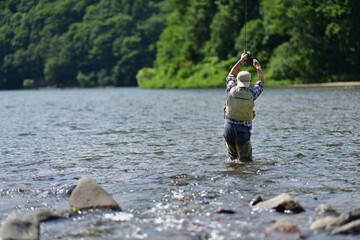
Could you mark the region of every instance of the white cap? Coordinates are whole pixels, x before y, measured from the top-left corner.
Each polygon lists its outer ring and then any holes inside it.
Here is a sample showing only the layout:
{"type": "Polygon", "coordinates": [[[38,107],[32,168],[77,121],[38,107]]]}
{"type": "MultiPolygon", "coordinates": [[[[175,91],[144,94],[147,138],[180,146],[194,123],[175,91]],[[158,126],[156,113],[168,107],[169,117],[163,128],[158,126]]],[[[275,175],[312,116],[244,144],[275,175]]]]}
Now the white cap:
{"type": "Polygon", "coordinates": [[[247,71],[240,71],[237,75],[236,80],[237,78],[237,85],[241,87],[246,87],[246,88],[250,86],[251,76],[249,72],[247,71]]]}

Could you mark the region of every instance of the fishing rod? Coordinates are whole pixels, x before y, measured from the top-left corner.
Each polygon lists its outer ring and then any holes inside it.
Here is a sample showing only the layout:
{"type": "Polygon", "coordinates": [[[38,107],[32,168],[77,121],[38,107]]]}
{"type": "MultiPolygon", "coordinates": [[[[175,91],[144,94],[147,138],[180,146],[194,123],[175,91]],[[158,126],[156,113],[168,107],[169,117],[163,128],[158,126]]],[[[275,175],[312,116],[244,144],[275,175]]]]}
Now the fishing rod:
{"type": "MultiPolygon", "coordinates": [[[[247,61],[251,66],[255,57],[254,57],[249,50],[248,52],[247,49],[246,43],[247,37],[247,31],[246,27],[247,19],[247,0],[245,0],[244,3],[245,12],[244,17],[244,52],[247,53],[247,61]]],[[[215,56],[215,53],[217,45],[221,25],[223,16],[223,12],[222,1],[218,1],[220,2],[220,17],[218,25],[217,33],[215,39],[215,43],[213,44],[212,51],[212,57],[215,56]]]]}
{"type": "Polygon", "coordinates": [[[245,0],[244,3],[245,7],[243,8],[245,9],[244,12],[244,50],[246,53],[246,30],[247,14],[247,1],[245,0]]]}
{"type": "Polygon", "coordinates": [[[243,65],[246,65],[246,63],[250,63],[248,64],[252,65],[254,57],[251,53],[251,52],[247,50],[246,43],[247,36],[246,33],[247,14],[247,0],[245,0],[244,3],[244,10],[245,8],[244,13],[244,51],[247,55],[247,60],[245,64],[243,65]]]}

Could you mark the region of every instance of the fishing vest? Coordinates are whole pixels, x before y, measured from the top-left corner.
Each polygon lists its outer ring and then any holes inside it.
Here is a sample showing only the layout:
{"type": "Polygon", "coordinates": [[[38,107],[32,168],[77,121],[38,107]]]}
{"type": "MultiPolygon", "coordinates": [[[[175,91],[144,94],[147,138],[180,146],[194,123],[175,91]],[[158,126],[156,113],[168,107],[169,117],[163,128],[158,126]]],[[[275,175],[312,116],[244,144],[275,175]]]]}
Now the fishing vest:
{"type": "Polygon", "coordinates": [[[224,110],[225,112],[225,117],[230,118],[236,120],[248,121],[252,121],[255,117],[255,113],[253,112],[254,104],[254,98],[252,93],[249,88],[247,88],[233,87],[228,94],[227,99],[224,110]]]}

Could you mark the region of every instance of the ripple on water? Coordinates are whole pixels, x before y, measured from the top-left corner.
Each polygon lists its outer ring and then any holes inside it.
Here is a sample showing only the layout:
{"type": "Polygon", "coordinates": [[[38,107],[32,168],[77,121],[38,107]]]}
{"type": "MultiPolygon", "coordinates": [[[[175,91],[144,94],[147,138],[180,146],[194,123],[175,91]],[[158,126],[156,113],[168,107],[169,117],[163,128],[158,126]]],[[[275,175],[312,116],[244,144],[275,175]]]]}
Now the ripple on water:
{"type": "MultiPolygon", "coordinates": [[[[340,211],[359,206],[359,145],[358,102],[360,91],[352,89],[266,89],[256,103],[257,114],[252,132],[253,153],[256,162],[242,166],[227,166],[223,163],[226,158],[225,146],[222,134],[223,121],[222,108],[225,97],[223,90],[145,90],[134,88],[120,89],[90,89],[84,90],[4,92],[0,95],[1,109],[0,120],[3,124],[0,133],[3,140],[0,150],[3,157],[0,172],[1,184],[0,191],[1,197],[0,212],[4,215],[16,210],[27,210],[37,207],[49,207],[68,209],[68,193],[81,176],[91,176],[114,196],[124,210],[124,214],[108,213],[85,214],[61,221],[55,221],[43,224],[41,228],[43,239],[71,239],[90,238],[145,239],[163,231],[190,232],[205,239],[263,239],[265,231],[277,218],[288,217],[306,233],[310,221],[314,218],[313,209],[321,203],[328,203],[340,211]],[[307,211],[299,216],[281,216],[273,212],[253,212],[248,203],[258,194],[266,200],[282,192],[297,196],[307,211]],[[234,214],[218,214],[219,209],[234,210],[234,214]]],[[[310,238],[328,239],[321,234],[309,233],[310,238]]],[[[348,235],[349,240],[356,239],[348,235]]]]}

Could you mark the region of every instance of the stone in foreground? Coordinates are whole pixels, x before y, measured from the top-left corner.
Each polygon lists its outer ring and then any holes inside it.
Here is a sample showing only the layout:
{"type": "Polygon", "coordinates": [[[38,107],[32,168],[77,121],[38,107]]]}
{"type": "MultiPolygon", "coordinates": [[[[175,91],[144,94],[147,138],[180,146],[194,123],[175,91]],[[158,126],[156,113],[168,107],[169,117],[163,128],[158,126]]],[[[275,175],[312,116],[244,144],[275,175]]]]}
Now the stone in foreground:
{"type": "Polygon", "coordinates": [[[18,214],[10,215],[3,223],[0,229],[0,235],[1,239],[6,239],[29,240],[39,240],[39,220],[35,214],[31,213],[25,214],[18,214]]]}
{"type": "Polygon", "coordinates": [[[310,229],[313,230],[317,230],[321,229],[332,230],[332,234],[360,234],[360,208],[356,208],[349,211],[343,213],[338,216],[328,216],[320,218],[316,220],[311,224],[310,229]]]}
{"type": "Polygon", "coordinates": [[[286,213],[300,213],[305,211],[303,207],[293,198],[289,195],[285,193],[283,193],[271,199],[261,202],[257,203],[254,207],[254,209],[259,210],[271,209],[275,209],[277,212],[286,213]]]}
{"type": "Polygon", "coordinates": [[[360,220],[356,220],[342,226],[335,228],[332,234],[351,234],[356,235],[360,234],[360,220]]]}
{"type": "Polygon", "coordinates": [[[70,197],[69,202],[71,209],[81,210],[85,209],[104,208],[121,211],[121,209],[117,202],[113,199],[111,195],[104,190],[100,185],[93,180],[87,177],[83,177],[79,180],[78,184],[73,191],[70,197]]]}
{"type": "Polygon", "coordinates": [[[277,222],[269,229],[267,231],[265,235],[271,239],[301,239],[301,234],[297,226],[291,222],[282,220],[282,221],[277,222]]]}

